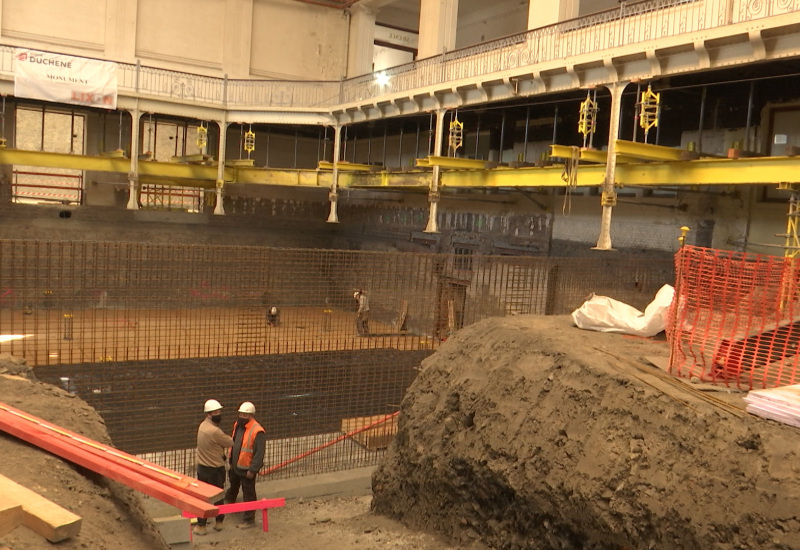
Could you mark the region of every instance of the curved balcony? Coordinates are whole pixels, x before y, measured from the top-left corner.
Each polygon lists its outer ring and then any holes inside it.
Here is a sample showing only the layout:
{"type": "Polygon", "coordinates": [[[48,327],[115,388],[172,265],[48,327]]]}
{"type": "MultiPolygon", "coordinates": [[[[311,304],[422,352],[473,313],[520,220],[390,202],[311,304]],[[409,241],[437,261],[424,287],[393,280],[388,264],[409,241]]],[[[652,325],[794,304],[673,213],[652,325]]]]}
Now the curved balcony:
{"type": "MultiPolygon", "coordinates": [[[[118,63],[119,96],[205,108],[249,113],[253,123],[259,120],[259,113],[291,112],[333,115],[341,123],[392,116],[431,109],[576,88],[715,67],[800,54],[800,47],[789,37],[800,34],[800,0],[648,0],[622,4],[619,8],[510,36],[388,69],[389,84],[380,85],[373,74],[337,81],[233,80],[167,70],[135,64],[118,63]]],[[[0,80],[13,81],[13,47],[0,46],[0,80]]]]}

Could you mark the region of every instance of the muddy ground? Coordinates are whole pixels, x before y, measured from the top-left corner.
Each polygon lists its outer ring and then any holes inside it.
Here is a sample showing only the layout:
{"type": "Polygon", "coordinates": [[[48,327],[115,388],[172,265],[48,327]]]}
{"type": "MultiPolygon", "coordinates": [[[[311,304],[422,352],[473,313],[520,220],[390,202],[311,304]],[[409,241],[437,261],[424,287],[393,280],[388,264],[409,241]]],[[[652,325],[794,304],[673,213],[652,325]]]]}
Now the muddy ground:
{"type": "MultiPolygon", "coordinates": [[[[233,516],[224,531],[195,539],[195,548],[210,550],[249,550],[262,544],[274,548],[440,550],[451,548],[490,549],[800,549],[798,430],[744,413],[743,393],[710,391],[666,377],[644,357],[660,357],[662,363],[669,351],[663,338],[645,339],[580,331],[565,317],[522,316],[485,321],[459,331],[428,359],[403,400],[398,438],[373,478],[373,495],[354,498],[288,502],[286,508],[270,511],[270,533],[235,530],[233,516]]],[[[143,509],[138,494],[35,449],[8,436],[0,435],[0,472],[84,517],[82,534],[57,546],[63,549],[156,549],[165,547],[143,509]]],[[[7,361],[0,365],[0,401],[101,441],[108,440],[102,419],[81,400],[53,386],[9,376],[26,370],[7,361]]],[[[54,547],[38,536],[20,527],[0,541],[16,550],[54,547]]]]}
{"type": "Polygon", "coordinates": [[[415,528],[439,531],[464,548],[478,542],[497,549],[800,549],[799,430],[744,413],[743,393],[698,390],[697,386],[670,378],[641,358],[668,353],[664,342],[583,331],[573,327],[570,318],[522,316],[481,322],[461,330],[428,359],[403,400],[397,440],[373,478],[374,511],[394,517],[415,528]]]}

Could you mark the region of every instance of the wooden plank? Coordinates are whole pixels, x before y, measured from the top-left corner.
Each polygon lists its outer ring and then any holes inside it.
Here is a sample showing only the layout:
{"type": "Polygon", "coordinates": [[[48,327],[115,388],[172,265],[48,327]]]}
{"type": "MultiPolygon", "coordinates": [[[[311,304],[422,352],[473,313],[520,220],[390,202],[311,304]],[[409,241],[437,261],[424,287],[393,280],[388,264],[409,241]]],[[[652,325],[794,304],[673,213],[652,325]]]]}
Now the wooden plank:
{"type": "MultiPolygon", "coordinates": [[[[354,440],[369,450],[375,450],[387,447],[391,442],[397,432],[397,418],[396,416],[376,426],[352,435],[352,439],[354,440]]],[[[348,433],[356,431],[386,418],[385,414],[376,416],[362,417],[343,419],[341,425],[341,431],[348,433]]]]}
{"type": "MultiPolygon", "coordinates": [[[[28,422],[21,423],[19,419],[9,414],[6,405],[0,403],[0,429],[18,438],[38,446],[72,462],[140,491],[182,510],[190,511],[201,517],[213,517],[219,514],[218,508],[207,502],[187,494],[180,489],[172,487],[160,481],[147,476],[135,469],[114,463],[105,456],[99,456],[66,440],[60,438],[52,432],[45,432],[39,425],[28,422]]],[[[216,488],[218,494],[220,489],[216,488]]]]}
{"type": "Polygon", "coordinates": [[[21,504],[14,500],[8,495],[4,494],[3,497],[3,501],[0,501],[0,538],[12,531],[22,523],[23,511],[21,504]]]}
{"type": "Polygon", "coordinates": [[[51,542],[55,543],[76,536],[80,531],[82,521],[81,517],[63,508],[55,503],[1,475],[0,476],[0,493],[7,502],[20,503],[22,511],[22,525],[42,536],[51,542]]]}

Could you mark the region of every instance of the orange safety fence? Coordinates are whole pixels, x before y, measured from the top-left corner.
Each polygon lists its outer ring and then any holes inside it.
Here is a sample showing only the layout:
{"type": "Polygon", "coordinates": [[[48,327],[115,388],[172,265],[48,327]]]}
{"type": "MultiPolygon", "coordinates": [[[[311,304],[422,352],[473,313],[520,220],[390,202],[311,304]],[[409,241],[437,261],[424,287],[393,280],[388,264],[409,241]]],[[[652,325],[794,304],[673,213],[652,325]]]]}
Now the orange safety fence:
{"type": "Polygon", "coordinates": [[[675,297],[669,311],[666,328],[671,350],[669,366],[672,375],[746,389],[776,387],[798,383],[800,331],[800,305],[798,301],[800,274],[794,259],[685,246],[676,255],[676,274],[675,297]]]}

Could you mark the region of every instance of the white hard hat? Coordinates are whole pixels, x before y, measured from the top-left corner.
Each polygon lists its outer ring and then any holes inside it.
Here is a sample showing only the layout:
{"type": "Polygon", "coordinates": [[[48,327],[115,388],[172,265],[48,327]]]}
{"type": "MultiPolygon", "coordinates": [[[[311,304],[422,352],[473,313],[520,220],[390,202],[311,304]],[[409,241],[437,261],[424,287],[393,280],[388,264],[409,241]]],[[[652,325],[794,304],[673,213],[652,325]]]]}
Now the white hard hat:
{"type": "Polygon", "coordinates": [[[221,404],[216,399],[210,399],[205,402],[204,408],[204,412],[207,413],[219,410],[223,408],[221,404]]]}
{"type": "Polygon", "coordinates": [[[242,413],[251,414],[255,414],[256,410],[255,411],[255,406],[250,402],[243,402],[240,406],[238,412],[242,413]]]}
{"type": "Polygon", "coordinates": [[[353,296],[354,298],[358,298],[359,294],[361,294],[361,291],[358,290],[354,292],[353,296]]]}
{"type": "Polygon", "coordinates": [[[278,313],[278,308],[274,306],[270,308],[270,314],[275,315],[278,313]]]}

